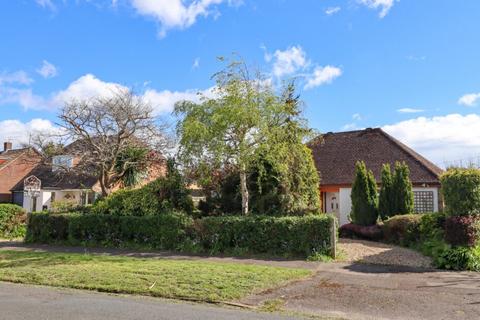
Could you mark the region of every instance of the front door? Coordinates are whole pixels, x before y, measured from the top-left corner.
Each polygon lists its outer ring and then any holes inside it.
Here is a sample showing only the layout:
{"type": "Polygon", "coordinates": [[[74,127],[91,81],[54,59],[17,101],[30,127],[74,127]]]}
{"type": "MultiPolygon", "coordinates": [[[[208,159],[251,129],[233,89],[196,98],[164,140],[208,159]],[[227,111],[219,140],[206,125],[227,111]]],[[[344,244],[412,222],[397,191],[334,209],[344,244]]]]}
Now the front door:
{"type": "Polygon", "coordinates": [[[326,209],[326,212],[329,213],[335,214],[335,215],[338,219],[340,218],[339,213],[340,212],[339,207],[339,193],[337,192],[327,192],[326,195],[326,201],[325,205],[326,209]]]}

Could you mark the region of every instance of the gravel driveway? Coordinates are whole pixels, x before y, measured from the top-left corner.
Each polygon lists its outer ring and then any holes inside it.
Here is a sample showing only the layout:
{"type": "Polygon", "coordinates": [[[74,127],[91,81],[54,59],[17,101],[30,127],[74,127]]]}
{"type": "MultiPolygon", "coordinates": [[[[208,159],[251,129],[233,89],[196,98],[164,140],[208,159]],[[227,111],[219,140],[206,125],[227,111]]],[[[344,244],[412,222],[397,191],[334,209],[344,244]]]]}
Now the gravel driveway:
{"type": "Polygon", "coordinates": [[[359,262],[372,264],[387,265],[404,266],[422,268],[432,268],[432,263],[431,259],[413,250],[396,246],[371,241],[344,239],[340,239],[339,246],[340,251],[345,257],[345,262],[359,262]]]}

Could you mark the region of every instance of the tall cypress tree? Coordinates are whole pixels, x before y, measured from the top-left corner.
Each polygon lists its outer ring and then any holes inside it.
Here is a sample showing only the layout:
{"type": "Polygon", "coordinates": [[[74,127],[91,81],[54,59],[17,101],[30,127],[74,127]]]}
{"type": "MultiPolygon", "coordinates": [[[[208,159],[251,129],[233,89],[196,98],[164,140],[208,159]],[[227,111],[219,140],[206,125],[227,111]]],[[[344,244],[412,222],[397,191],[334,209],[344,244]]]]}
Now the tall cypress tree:
{"type": "Polygon", "coordinates": [[[395,215],[395,211],[394,204],[395,195],[393,191],[393,179],[390,164],[384,164],[382,168],[381,179],[381,186],[379,198],[379,203],[378,207],[380,216],[381,216],[382,220],[385,220],[394,215],[395,215]]]}
{"type": "Polygon", "coordinates": [[[377,202],[377,188],[375,179],[373,175],[372,171],[367,171],[366,164],[362,161],[356,162],[355,171],[355,178],[353,183],[351,196],[352,204],[352,211],[350,216],[352,221],[352,223],[364,226],[374,225],[376,222],[378,217],[377,202]]]}
{"type": "Polygon", "coordinates": [[[395,215],[409,214],[414,212],[414,197],[412,188],[412,184],[409,177],[410,172],[408,167],[405,162],[395,162],[395,169],[393,181],[394,206],[395,211],[394,212],[395,215]]]}

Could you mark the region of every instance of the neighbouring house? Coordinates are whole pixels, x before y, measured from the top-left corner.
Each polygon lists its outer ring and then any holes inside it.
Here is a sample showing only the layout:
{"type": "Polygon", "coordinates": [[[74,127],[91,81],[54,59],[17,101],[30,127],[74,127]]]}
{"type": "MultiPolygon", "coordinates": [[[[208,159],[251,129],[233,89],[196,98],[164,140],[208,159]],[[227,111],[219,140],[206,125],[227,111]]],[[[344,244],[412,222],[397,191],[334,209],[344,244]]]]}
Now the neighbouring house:
{"type": "Polygon", "coordinates": [[[4,142],[3,151],[0,151],[0,203],[14,203],[22,205],[23,201],[23,197],[15,197],[11,190],[14,186],[21,182],[32,169],[37,166],[41,159],[39,154],[33,148],[27,148],[13,149],[13,146],[11,142],[4,142]]]}
{"type": "MultiPolygon", "coordinates": [[[[94,170],[90,173],[80,170],[75,170],[75,166],[79,163],[80,156],[78,152],[78,142],[74,142],[65,148],[66,154],[54,156],[51,160],[51,164],[39,164],[28,173],[27,177],[40,180],[41,188],[38,197],[30,197],[25,190],[24,180],[18,182],[12,189],[13,194],[18,194],[17,198],[23,197],[22,207],[28,212],[44,210],[52,210],[55,204],[66,206],[82,206],[91,205],[101,194],[101,190],[98,176],[94,175],[94,170]]],[[[145,174],[139,186],[140,186],[152,181],[165,174],[166,170],[166,159],[162,156],[155,153],[155,157],[145,174]]],[[[122,188],[122,184],[118,184],[114,189],[115,190],[122,188]]]]}
{"type": "Polygon", "coordinates": [[[323,210],[328,213],[333,213],[338,217],[340,225],[349,223],[348,217],[351,211],[351,190],[354,178],[355,166],[356,161],[364,161],[368,169],[372,170],[378,183],[381,181],[381,170],[383,164],[388,163],[393,167],[396,161],[406,162],[410,170],[410,178],[413,184],[414,200],[414,207],[416,212],[436,212],[443,207],[440,195],[440,184],[439,177],[442,172],[440,168],[407,146],[379,128],[369,129],[325,134],[318,141],[310,144],[316,167],[319,172],[321,180],[320,187],[323,210]]]}

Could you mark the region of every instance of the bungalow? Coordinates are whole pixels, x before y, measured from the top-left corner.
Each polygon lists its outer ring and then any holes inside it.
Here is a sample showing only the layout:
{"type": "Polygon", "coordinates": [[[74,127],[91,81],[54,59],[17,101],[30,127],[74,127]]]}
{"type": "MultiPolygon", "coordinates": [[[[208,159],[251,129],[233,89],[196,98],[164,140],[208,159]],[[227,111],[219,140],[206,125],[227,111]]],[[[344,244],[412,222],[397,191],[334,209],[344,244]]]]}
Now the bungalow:
{"type": "MultiPolygon", "coordinates": [[[[83,170],[75,170],[75,167],[80,163],[82,144],[77,141],[71,144],[64,149],[66,154],[54,156],[49,164],[42,163],[37,165],[27,174],[27,178],[18,182],[11,190],[17,199],[23,199],[22,204],[23,208],[28,212],[44,210],[51,210],[55,205],[55,203],[76,206],[83,206],[92,204],[100,196],[101,192],[99,178],[95,173],[95,169],[88,173],[83,170]],[[36,183],[40,186],[40,189],[34,197],[27,191],[28,187],[24,181],[36,183]]],[[[143,185],[165,174],[165,158],[155,153],[152,155],[153,160],[146,172],[140,185],[143,185]]],[[[121,188],[122,184],[118,184],[113,190],[121,188]]]]}
{"type": "Polygon", "coordinates": [[[323,210],[328,213],[333,213],[338,217],[340,225],[348,223],[348,217],[351,211],[351,190],[354,178],[356,161],[364,161],[368,169],[372,170],[377,181],[380,182],[382,165],[388,163],[393,166],[396,161],[406,162],[410,170],[410,178],[413,184],[414,206],[416,212],[437,212],[443,207],[439,191],[440,187],[439,175],[443,172],[440,168],[410,148],[379,128],[370,129],[324,134],[319,142],[310,144],[315,164],[321,179],[320,188],[323,210]]]}
{"type": "Polygon", "coordinates": [[[15,203],[22,205],[23,200],[13,197],[11,190],[16,184],[23,180],[28,173],[40,162],[40,156],[34,149],[30,148],[13,149],[13,146],[11,142],[4,142],[3,151],[0,151],[0,203],[15,203]]]}

